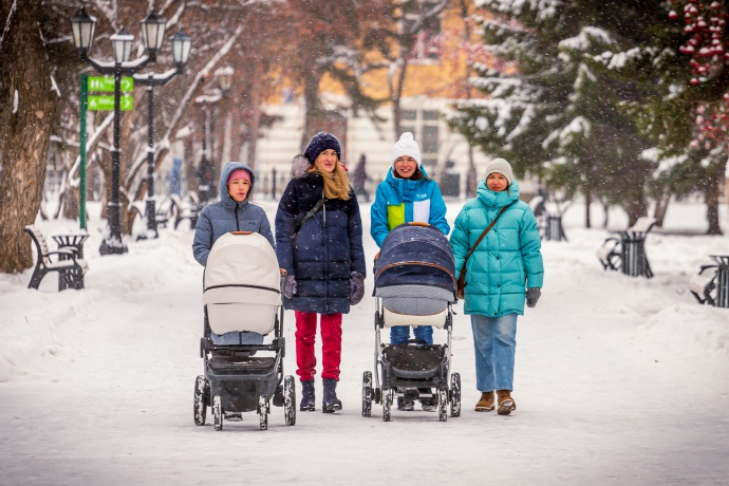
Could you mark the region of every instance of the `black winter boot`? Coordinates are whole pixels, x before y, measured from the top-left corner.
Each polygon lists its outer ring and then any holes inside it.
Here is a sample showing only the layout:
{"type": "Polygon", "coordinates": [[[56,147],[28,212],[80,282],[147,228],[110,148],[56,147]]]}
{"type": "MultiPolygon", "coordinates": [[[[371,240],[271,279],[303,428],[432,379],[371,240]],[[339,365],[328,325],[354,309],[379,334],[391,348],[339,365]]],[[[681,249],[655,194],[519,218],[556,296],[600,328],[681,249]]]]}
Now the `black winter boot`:
{"type": "Polygon", "coordinates": [[[312,380],[301,381],[302,389],[302,396],[300,404],[300,411],[315,411],[315,382],[312,378],[312,380]]]}
{"type": "Polygon", "coordinates": [[[323,382],[323,389],[324,387],[322,409],[323,413],[331,413],[342,410],[342,402],[337,398],[336,393],[337,380],[333,379],[324,379],[323,382]]]}

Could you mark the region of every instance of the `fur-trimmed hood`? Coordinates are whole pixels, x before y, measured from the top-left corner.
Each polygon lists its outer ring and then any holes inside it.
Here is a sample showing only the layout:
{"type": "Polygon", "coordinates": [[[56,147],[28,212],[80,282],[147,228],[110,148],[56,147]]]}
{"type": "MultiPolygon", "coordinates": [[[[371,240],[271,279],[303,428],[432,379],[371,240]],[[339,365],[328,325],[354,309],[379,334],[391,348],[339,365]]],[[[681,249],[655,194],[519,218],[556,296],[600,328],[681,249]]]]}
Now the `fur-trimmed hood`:
{"type": "Polygon", "coordinates": [[[291,176],[294,179],[303,179],[307,174],[308,170],[312,165],[306,157],[302,154],[298,154],[292,159],[291,176]]]}

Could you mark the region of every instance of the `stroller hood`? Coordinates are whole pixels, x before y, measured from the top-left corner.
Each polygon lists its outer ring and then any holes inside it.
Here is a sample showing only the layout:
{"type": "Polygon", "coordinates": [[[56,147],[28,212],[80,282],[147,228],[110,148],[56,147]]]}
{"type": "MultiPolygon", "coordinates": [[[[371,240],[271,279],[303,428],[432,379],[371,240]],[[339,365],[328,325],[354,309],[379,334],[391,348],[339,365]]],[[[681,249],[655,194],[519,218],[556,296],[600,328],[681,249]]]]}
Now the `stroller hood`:
{"type": "Polygon", "coordinates": [[[438,287],[454,293],[456,285],[455,276],[454,260],[449,242],[443,233],[435,227],[404,224],[393,229],[384,240],[375,269],[375,288],[397,285],[422,285],[438,287]]]}
{"type": "Polygon", "coordinates": [[[258,233],[238,232],[224,234],[214,244],[209,255],[205,269],[203,302],[207,309],[208,320],[211,330],[217,334],[232,332],[256,332],[264,335],[270,333],[274,326],[277,309],[281,304],[280,273],[276,254],[267,239],[258,233]]]}

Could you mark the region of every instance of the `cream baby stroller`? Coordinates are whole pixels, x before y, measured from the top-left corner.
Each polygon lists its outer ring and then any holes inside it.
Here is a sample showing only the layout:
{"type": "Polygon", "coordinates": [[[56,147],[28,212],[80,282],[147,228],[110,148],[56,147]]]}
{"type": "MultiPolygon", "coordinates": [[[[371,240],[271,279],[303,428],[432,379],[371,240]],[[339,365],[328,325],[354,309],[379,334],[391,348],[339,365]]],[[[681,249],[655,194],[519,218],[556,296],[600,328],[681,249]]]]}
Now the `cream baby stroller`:
{"type": "Polygon", "coordinates": [[[197,425],[205,425],[207,406],[212,408],[215,430],[222,430],[225,412],[239,413],[257,411],[261,430],[267,429],[271,401],[276,406],[283,406],[286,425],[294,425],[296,420],[295,382],[292,376],[284,376],[283,363],[285,352],[285,340],[283,336],[283,310],[281,298],[281,276],[275,251],[264,237],[257,233],[240,231],[226,234],[217,240],[210,252],[205,270],[203,299],[205,313],[204,336],[201,340],[200,352],[204,362],[204,375],[197,376],[194,393],[194,420],[197,425]],[[216,344],[213,338],[228,333],[250,333],[266,335],[274,332],[271,344],[216,344]]]}

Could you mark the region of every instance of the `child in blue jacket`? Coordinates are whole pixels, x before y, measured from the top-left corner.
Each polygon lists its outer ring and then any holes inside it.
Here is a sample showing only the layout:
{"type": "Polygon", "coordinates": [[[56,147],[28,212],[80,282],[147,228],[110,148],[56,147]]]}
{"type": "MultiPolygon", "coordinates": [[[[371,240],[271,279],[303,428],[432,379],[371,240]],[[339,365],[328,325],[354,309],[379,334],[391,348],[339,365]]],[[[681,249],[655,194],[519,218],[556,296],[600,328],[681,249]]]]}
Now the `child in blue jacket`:
{"type": "MultiPolygon", "coordinates": [[[[377,188],[375,200],[371,207],[371,235],[380,248],[389,231],[402,224],[413,222],[421,222],[428,223],[448,235],[450,228],[446,220],[446,206],[437,183],[429,178],[422,165],[420,151],[417,143],[410,132],[404,132],[394,146],[391,159],[392,167],[388,172],[386,179],[377,188]]],[[[396,326],[391,328],[390,338],[392,344],[405,344],[410,338],[410,326],[396,326]]],[[[413,328],[414,338],[423,340],[428,344],[432,344],[432,326],[418,326],[413,328]]],[[[398,410],[412,410],[413,405],[412,401],[398,398],[398,410]]],[[[433,399],[420,399],[424,410],[435,410],[433,399]]],[[[426,389],[419,391],[430,392],[426,389]]]]}

